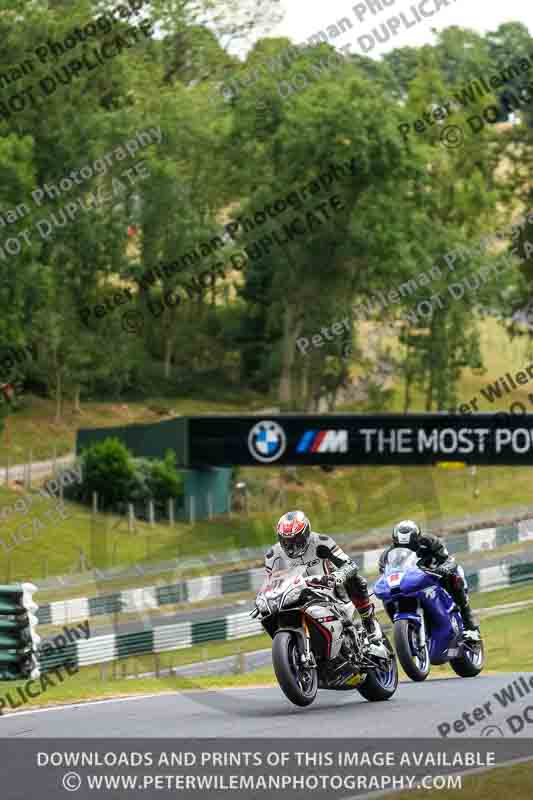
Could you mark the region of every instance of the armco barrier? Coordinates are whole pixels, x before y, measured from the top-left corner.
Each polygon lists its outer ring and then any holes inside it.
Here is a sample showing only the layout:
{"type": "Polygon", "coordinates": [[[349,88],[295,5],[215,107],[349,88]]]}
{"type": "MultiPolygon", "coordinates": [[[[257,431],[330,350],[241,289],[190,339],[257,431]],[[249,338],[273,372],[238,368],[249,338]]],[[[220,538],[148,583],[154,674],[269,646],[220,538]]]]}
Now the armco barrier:
{"type": "MultiPolygon", "coordinates": [[[[130,656],[177,650],[212,641],[234,640],[263,633],[263,629],[257,620],[250,618],[249,612],[245,611],[225,617],[211,620],[182,622],[131,633],[94,636],[87,640],[76,641],[62,650],[57,650],[39,659],[40,669],[44,672],[67,662],[85,666],[112,661],[130,656]]],[[[471,590],[489,591],[508,587],[519,582],[533,581],[533,562],[514,565],[504,565],[486,568],[466,576],[471,590]]],[[[375,604],[377,611],[382,610],[382,603],[378,600],[375,604]]]]}
{"type": "Polygon", "coordinates": [[[255,635],[263,632],[260,623],[250,617],[248,611],[212,620],[193,622],[182,622],[126,634],[109,634],[102,636],[93,636],[88,640],[81,640],[61,649],[41,656],[39,662],[42,671],[48,671],[64,663],[73,663],[84,666],[113,661],[131,656],[182,649],[212,641],[231,640],[255,635]]]}
{"type": "MultiPolygon", "coordinates": [[[[262,559],[264,552],[263,548],[244,547],[238,550],[230,550],[210,554],[202,559],[197,556],[189,559],[182,558],[117,567],[91,570],[87,572],[74,573],[52,576],[39,581],[39,590],[65,589],[69,587],[83,586],[92,580],[101,583],[120,579],[124,580],[174,571],[179,569],[183,571],[219,565],[239,564],[262,559]]],[[[514,526],[517,521],[519,529],[526,525],[527,530],[533,529],[533,506],[520,505],[504,510],[500,510],[490,516],[490,522],[487,521],[487,512],[452,518],[433,519],[427,531],[449,540],[456,535],[453,530],[475,530],[494,525],[500,529],[507,525],[514,526]]],[[[353,530],[349,533],[334,533],[335,538],[340,546],[347,547],[357,538],[369,535],[376,537],[381,541],[390,534],[390,525],[363,531],[353,530]]]]}
{"type": "MultiPolygon", "coordinates": [[[[252,569],[244,571],[196,578],[167,586],[149,586],[91,598],[78,598],[40,606],[38,613],[39,623],[59,625],[85,620],[91,617],[119,612],[139,612],[181,602],[191,603],[218,598],[233,592],[252,592],[258,590],[264,578],[264,569],[252,569]]],[[[533,521],[527,520],[518,525],[487,529],[461,534],[445,540],[450,553],[487,551],[506,545],[533,539],[533,521]]],[[[349,553],[358,561],[364,575],[376,572],[379,557],[382,552],[381,548],[360,553],[349,553]]]]}

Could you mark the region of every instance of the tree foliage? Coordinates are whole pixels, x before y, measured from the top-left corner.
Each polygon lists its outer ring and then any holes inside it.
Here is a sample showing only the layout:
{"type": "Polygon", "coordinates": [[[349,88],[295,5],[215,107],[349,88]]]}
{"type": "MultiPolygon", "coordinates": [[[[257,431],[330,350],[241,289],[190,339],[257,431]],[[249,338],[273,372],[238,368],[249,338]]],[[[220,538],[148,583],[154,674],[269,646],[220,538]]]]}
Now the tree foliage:
{"type": "MultiPolygon", "coordinates": [[[[472,81],[496,72],[533,49],[528,30],[512,21],[483,36],[454,26],[441,31],[433,45],[395,49],[379,61],[359,56],[342,59],[329,44],[291,49],[291,61],[282,58],[291,42],[267,35],[280,16],[276,3],[248,0],[152,0],[143,11],[156,33],[93,71],[85,71],[48,97],[0,121],[0,210],[4,212],[26,202],[30,212],[14,224],[0,226],[0,245],[30,229],[31,241],[18,255],[0,259],[0,346],[37,346],[37,361],[21,366],[27,389],[54,397],[59,421],[66,397],[78,407],[89,397],[113,398],[192,390],[205,376],[271,395],[286,409],[332,408],[351,389],[353,368],[369,369],[363,346],[368,331],[352,310],[429,270],[446,253],[496,231],[531,204],[531,107],[511,117],[503,105],[501,90],[473,99],[467,108],[454,103],[446,120],[404,140],[398,125],[418,119],[472,81]],[[126,188],[118,197],[40,238],[35,227],[72,196],[37,207],[29,199],[35,187],[59,183],[68,173],[105,155],[143,129],[160,126],[164,141],[142,151],[150,179],[126,188]],[[335,165],[354,162],[356,170],[324,192],[253,231],[242,227],[230,237],[224,227],[240,218],[251,218],[335,165]],[[257,257],[241,258],[240,270],[230,258],[295,218],[303,218],[333,196],[340,198],[338,210],[306,233],[257,257]],[[119,287],[130,289],[134,300],[86,326],[79,310],[106,303],[119,287]],[[347,317],[352,323],[345,333],[301,355],[296,343],[347,317]],[[492,103],[500,107],[500,121],[515,121],[504,128],[488,124],[476,135],[466,121],[492,103]],[[465,133],[462,148],[446,150],[440,139],[444,125],[455,125],[465,133]],[[217,104],[211,100],[228,77],[239,77],[240,92],[217,104]],[[144,321],[134,335],[124,328],[121,314],[128,309],[144,321]],[[217,242],[211,253],[184,262],[183,257],[205,241],[217,242]],[[159,273],[149,287],[141,283],[148,271],[178,261],[179,269],[159,273]],[[278,88],[280,79],[300,87],[285,98],[278,88]],[[169,295],[181,297],[174,305],[165,302],[169,295]]],[[[529,226],[500,276],[457,302],[448,301],[448,282],[461,281],[496,255],[467,257],[433,283],[369,315],[371,319],[403,320],[394,358],[404,385],[404,408],[420,402],[429,410],[452,405],[462,368],[481,368],[475,303],[499,303],[504,290],[516,308],[528,303],[533,273],[529,226]],[[447,301],[422,320],[405,315],[439,291],[447,301]]],[[[6,74],[45,39],[62,41],[73,28],[116,6],[109,0],[54,0],[0,11],[0,74],[6,74]]],[[[129,159],[77,187],[77,199],[112,186],[136,159],[129,159]]],[[[28,82],[35,86],[53,66],[37,62],[28,82]]],[[[88,53],[99,42],[77,44],[73,57],[88,53]]],[[[372,388],[375,406],[389,397],[372,388]]],[[[111,37],[135,23],[119,23],[111,37]]],[[[6,95],[27,85],[20,79],[6,95]]]]}

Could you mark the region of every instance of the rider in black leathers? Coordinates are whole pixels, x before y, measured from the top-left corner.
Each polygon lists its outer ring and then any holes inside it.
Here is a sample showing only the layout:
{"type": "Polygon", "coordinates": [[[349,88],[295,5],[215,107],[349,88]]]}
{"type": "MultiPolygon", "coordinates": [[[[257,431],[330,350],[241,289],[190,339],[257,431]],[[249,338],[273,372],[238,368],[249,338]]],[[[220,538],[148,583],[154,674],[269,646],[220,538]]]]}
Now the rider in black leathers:
{"type": "Polygon", "coordinates": [[[455,560],[449,553],[444,543],[437,537],[431,534],[422,534],[417,524],[410,520],[404,520],[394,527],[392,537],[393,542],[382,554],[379,560],[379,570],[381,574],[384,570],[386,559],[389,552],[396,547],[408,548],[418,554],[420,567],[429,568],[441,576],[444,588],[448,591],[459,608],[462,616],[465,630],[464,634],[465,638],[479,639],[479,628],[474,621],[471,608],[469,604],[467,588],[462,572],[455,560]]]}

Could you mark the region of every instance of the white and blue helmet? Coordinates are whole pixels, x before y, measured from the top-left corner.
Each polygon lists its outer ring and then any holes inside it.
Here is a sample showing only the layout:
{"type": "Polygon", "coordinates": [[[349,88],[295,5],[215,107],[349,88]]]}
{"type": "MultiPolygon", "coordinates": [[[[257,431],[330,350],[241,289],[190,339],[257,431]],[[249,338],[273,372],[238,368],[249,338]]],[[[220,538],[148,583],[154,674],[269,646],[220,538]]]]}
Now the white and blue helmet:
{"type": "Polygon", "coordinates": [[[396,546],[416,547],[421,537],[421,531],[417,524],[411,520],[403,520],[394,526],[392,536],[393,541],[396,546]]]}

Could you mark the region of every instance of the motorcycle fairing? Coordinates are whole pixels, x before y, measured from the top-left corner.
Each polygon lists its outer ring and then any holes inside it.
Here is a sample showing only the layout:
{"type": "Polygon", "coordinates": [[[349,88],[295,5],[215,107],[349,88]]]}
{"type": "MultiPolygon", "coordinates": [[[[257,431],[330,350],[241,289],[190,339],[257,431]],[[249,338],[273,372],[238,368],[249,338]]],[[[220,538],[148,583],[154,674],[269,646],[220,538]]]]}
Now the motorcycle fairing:
{"type": "Polygon", "coordinates": [[[416,567],[412,553],[402,562],[402,556],[398,549],[393,564],[387,564],[384,575],[375,583],[374,592],[383,602],[386,609],[393,622],[400,619],[407,619],[419,626],[421,625],[420,608],[423,612],[430,662],[434,665],[442,664],[454,657],[459,648],[463,630],[462,618],[451,596],[442,586],[439,578],[416,567]],[[401,610],[402,600],[415,600],[419,605],[417,609],[401,610]]]}
{"type": "Polygon", "coordinates": [[[351,620],[354,609],[352,601],[344,602],[337,600],[332,604],[331,592],[327,589],[314,588],[315,598],[303,604],[301,609],[284,606],[293,590],[297,600],[298,590],[303,583],[302,579],[307,573],[306,565],[296,565],[288,570],[277,570],[267,577],[260,590],[269,604],[271,613],[261,618],[261,623],[266,632],[273,638],[278,632],[285,631],[298,635],[302,650],[305,649],[305,638],[302,628],[302,611],[307,623],[312,651],[316,656],[318,667],[319,688],[345,691],[354,690],[366,678],[366,672],[360,672],[346,658],[342,653],[344,619],[351,620]],[[324,605],[319,601],[323,593],[324,605]]]}
{"type": "Polygon", "coordinates": [[[313,604],[306,607],[305,612],[308,617],[312,620],[313,625],[317,627],[320,632],[326,639],[328,648],[327,654],[327,658],[336,658],[340,651],[342,642],[343,623],[341,619],[331,613],[331,611],[323,606],[313,604]]]}

